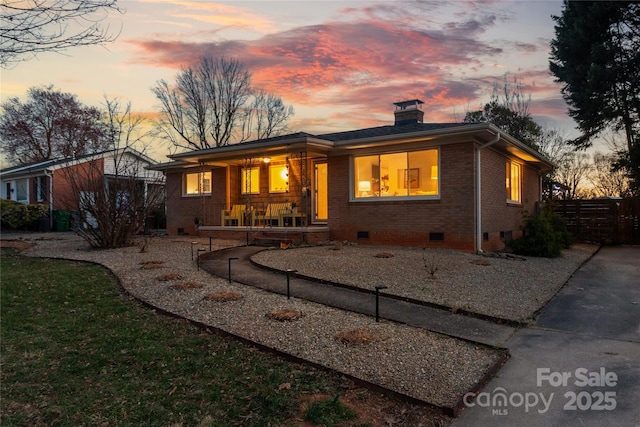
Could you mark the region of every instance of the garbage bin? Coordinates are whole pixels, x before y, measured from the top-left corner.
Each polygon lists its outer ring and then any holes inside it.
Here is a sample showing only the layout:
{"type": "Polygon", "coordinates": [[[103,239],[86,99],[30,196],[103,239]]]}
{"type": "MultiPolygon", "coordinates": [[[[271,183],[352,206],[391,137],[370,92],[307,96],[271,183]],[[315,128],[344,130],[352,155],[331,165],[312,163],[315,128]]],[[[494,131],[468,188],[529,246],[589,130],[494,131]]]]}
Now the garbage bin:
{"type": "Polygon", "coordinates": [[[70,212],[62,210],[57,210],[54,215],[55,223],[55,230],[59,232],[70,231],[70,212]]]}

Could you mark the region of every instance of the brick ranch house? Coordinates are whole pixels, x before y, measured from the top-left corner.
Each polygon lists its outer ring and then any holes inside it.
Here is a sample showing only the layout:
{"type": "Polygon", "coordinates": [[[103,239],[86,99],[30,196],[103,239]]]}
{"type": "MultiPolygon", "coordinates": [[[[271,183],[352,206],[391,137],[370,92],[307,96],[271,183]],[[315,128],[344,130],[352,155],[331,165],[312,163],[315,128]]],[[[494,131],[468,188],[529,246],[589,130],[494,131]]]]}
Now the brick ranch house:
{"type": "Polygon", "coordinates": [[[318,135],[304,132],[208,149],[185,152],[171,156],[172,161],[152,167],[166,174],[167,233],[172,234],[190,234],[258,241],[266,236],[297,239],[311,243],[332,239],[366,244],[453,248],[465,251],[489,251],[503,249],[505,240],[519,237],[524,212],[533,212],[542,192],[541,175],[554,165],[539,153],[489,123],[423,123],[422,100],[396,102],[395,125],[318,135]]]}
{"type": "Polygon", "coordinates": [[[85,193],[93,189],[87,181],[86,186],[79,180],[75,188],[70,184],[69,176],[74,175],[84,180],[97,179],[107,187],[110,181],[119,177],[134,177],[146,189],[159,185],[164,185],[164,177],[162,173],[157,171],[152,171],[147,168],[158,163],[154,160],[131,148],[125,148],[100,152],[71,158],[62,158],[26,164],[17,165],[0,170],[0,198],[17,201],[26,204],[39,204],[48,206],[50,214],[49,228],[53,228],[54,211],[58,210],[71,211],[77,210],[80,202],[81,194],[74,194],[75,190],[85,193]]]}

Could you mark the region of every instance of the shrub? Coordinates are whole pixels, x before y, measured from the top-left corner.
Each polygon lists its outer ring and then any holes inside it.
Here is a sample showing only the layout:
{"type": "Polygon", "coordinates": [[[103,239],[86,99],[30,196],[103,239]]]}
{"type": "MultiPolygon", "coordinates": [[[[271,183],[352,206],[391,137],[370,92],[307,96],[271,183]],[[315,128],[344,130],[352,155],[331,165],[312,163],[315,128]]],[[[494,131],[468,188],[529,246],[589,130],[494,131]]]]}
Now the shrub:
{"type": "Polygon", "coordinates": [[[522,255],[553,258],[561,256],[562,249],[569,248],[571,244],[571,237],[562,218],[556,214],[542,211],[542,213],[528,216],[523,227],[523,236],[511,242],[510,247],[514,253],[522,255]]]}
{"type": "Polygon", "coordinates": [[[1,199],[0,202],[0,223],[3,230],[38,231],[39,221],[42,218],[48,218],[48,206],[44,205],[30,205],[24,204],[14,201],[1,199]]]}

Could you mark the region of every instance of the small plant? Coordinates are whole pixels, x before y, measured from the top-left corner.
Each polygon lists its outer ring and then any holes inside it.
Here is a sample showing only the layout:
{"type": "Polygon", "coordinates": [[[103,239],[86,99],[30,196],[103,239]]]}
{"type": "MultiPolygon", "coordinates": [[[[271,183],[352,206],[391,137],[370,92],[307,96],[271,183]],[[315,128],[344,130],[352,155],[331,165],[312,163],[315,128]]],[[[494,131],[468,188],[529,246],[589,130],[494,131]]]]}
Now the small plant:
{"type": "Polygon", "coordinates": [[[342,404],[339,399],[340,395],[336,395],[333,399],[313,402],[305,411],[304,420],[310,422],[314,425],[323,425],[327,427],[331,427],[336,425],[341,422],[356,419],[357,417],[356,412],[342,404]]]}
{"type": "Polygon", "coordinates": [[[432,279],[435,279],[435,274],[438,270],[436,257],[433,253],[430,258],[431,259],[427,259],[426,250],[426,248],[423,248],[423,256],[422,254],[423,262],[424,266],[432,279]]]}

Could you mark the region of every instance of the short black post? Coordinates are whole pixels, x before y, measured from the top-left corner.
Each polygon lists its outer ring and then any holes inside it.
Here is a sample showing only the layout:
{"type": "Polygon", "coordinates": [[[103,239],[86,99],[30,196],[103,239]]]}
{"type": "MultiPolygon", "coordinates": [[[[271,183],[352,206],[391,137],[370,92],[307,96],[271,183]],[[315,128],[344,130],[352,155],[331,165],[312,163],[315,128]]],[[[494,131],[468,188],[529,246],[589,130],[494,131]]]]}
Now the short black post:
{"type": "Polygon", "coordinates": [[[389,288],[387,287],[389,286],[377,286],[375,287],[376,293],[376,310],[375,308],[376,315],[375,313],[376,318],[376,322],[379,322],[379,300],[380,290],[389,288]]]}
{"type": "Polygon", "coordinates": [[[231,264],[232,260],[237,260],[240,258],[236,257],[230,257],[228,260],[228,282],[230,283],[232,282],[231,277],[231,264]]]}
{"type": "Polygon", "coordinates": [[[287,299],[290,299],[290,274],[293,273],[297,272],[297,270],[288,269],[286,270],[287,284],[287,299]]]}
{"type": "Polygon", "coordinates": [[[199,271],[200,267],[200,252],[203,252],[207,249],[202,248],[198,248],[197,251],[197,268],[199,271]]]}
{"type": "Polygon", "coordinates": [[[211,235],[209,238],[209,250],[211,253],[212,249],[212,241],[213,237],[211,235]]]}
{"type": "Polygon", "coordinates": [[[199,243],[197,242],[192,241],[191,244],[191,258],[193,261],[194,257],[194,245],[196,245],[199,243]]]}

